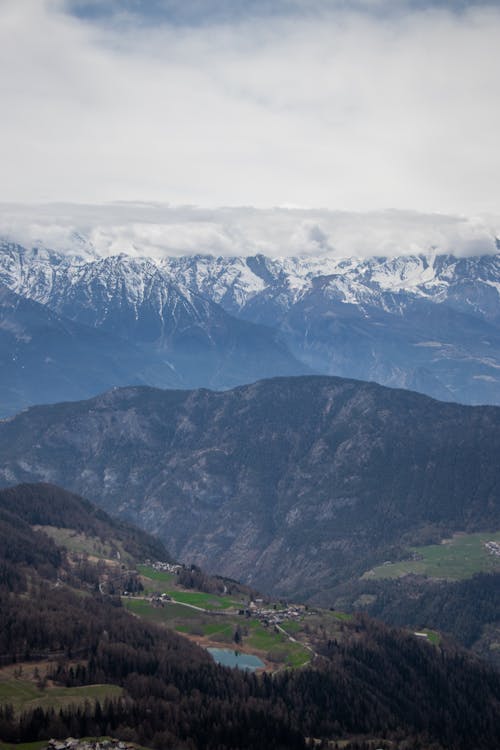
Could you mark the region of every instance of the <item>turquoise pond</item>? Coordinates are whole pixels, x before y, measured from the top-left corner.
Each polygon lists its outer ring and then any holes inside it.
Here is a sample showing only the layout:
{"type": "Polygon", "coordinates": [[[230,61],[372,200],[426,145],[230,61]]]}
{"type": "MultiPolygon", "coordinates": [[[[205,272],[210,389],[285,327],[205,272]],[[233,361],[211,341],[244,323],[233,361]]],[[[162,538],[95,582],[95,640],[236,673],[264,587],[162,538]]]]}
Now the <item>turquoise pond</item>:
{"type": "Polygon", "coordinates": [[[249,654],[245,654],[235,650],[214,648],[208,648],[208,650],[215,662],[224,666],[234,667],[245,670],[253,671],[265,666],[264,662],[257,656],[249,654]]]}

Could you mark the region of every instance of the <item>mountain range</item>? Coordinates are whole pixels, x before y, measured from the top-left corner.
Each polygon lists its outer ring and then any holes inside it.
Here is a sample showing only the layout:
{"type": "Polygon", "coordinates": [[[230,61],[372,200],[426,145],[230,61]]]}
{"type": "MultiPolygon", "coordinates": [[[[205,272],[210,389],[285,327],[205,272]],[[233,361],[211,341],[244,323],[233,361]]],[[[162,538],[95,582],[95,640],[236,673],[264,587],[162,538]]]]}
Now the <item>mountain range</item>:
{"type": "MultiPolygon", "coordinates": [[[[186,256],[153,259],[123,255],[99,257],[88,248],[76,255],[4,242],[0,244],[0,282],[15,294],[44,306],[63,321],[84,326],[80,334],[90,340],[94,331],[107,335],[120,363],[123,349],[132,353],[123,370],[96,379],[93,370],[105,367],[101,339],[95,338],[95,355],[88,350],[85,362],[70,378],[73,390],[62,391],[61,398],[88,397],[111,385],[142,383],[160,387],[207,387],[222,389],[268,377],[316,373],[337,375],[420,391],[439,399],[474,404],[500,404],[500,254],[457,259],[450,255],[404,255],[394,258],[337,258],[326,255],[293,258],[186,256]]],[[[23,373],[18,369],[19,393],[15,408],[53,400],[53,393],[41,383],[37,391],[22,387],[23,373]]],[[[4,360],[14,360],[16,342],[12,337],[1,345],[4,360]]],[[[2,380],[5,391],[13,388],[12,380],[2,380]]],[[[78,353],[72,359],[83,362],[78,353]]]]}
{"type": "Polygon", "coordinates": [[[44,251],[25,251],[18,246],[4,245],[0,248],[0,358],[4,365],[0,374],[0,414],[12,414],[30,404],[88,397],[114,386],[136,384],[184,388],[202,386],[224,388],[276,374],[287,375],[302,374],[310,370],[290,353],[278,332],[264,325],[241,320],[227,313],[221,306],[176,285],[150,261],[119,257],[82,265],[44,251]]]}
{"type": "Polygon", "coordinates": [[[138,346],[102,331],[74,322],[58,314],[46,306],[12,292],[0,283],[0,414],[5,415],[16,413],[30,403],[81,399],[121,384],[144,384],[154,380],[166,387],[178,384],[178,377],[161,356],[152,353],[147,358],[138,346]]]}
{"type": "Polygon", "coordinates": [[[278,378],[222,392],[159,390],[145,387],[115,389],[92,400],[31,408],[15,417],[0,422],[0,480],[3,485],[29,481],[49,481],[82,494],[112,513],[157,534],[174,556],[274,593],[330,603],[335,586],[389,559],[403,557],[408,545],[436,542],[455,531],[496,530],[500,529],[500,464],[500,408],[472,407],[440,402],[412,392],[325,376],[307,376],[296,378],[278,378]]]}

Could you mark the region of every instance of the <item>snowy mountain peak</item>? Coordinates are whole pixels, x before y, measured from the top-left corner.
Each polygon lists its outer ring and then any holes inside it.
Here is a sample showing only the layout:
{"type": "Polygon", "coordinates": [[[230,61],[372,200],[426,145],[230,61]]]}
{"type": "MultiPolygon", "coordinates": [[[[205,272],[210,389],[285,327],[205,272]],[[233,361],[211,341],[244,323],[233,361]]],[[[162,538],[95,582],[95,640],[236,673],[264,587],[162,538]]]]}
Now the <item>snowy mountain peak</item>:
{"type": "Polygon", "coordinates": [[[0,243],[0,283],[23,297],[41,303],[62,317],[142,346],[149,346],[184,373],[185,382],[207,385],[246,382],[259,376],[310,371],[382,382],[388,385],[417,389],[439,398],[464,400],[471,403],[500,403],[500,254],[461,258],[435,253],[382,257],[360,258],[325,255],[271,258],[261,254],[234,257],[204,255],[152,258],[122,253],[103,257],[65,254],[38,247],[30,249],[8,242],[0,243]]]}
{"type": "Polygon", "coordinates": [[[193,293],[222,305],[231,312],[241,312],[257,298],[279,298],[286,307],[309,294],[320,290],[331,299],[350,304],[375,305],[385,309],[394,297],[402,295],[439,302],[455,299],[457,289],[466,286],[469,291],[468,304],[491,318],[491,297],[500,294],[500,254],[462,258],[434,253],[394,257],[352,258],[337,258],[325,255],[296,257],[270,258],[260,254],[244,257],[198,255],[161,258],[133,257],[124,253],[103,258],[74,255],[70,256],[44,248],[26,249],[13,243],[2,242],[0,246],[0,281],[18,293],[48,305],[64,289],[74,288],[91,290],[109,299],[122,295],[136,306],[151,296],[162,296],[167,288],[174,285],[179,293],[189,299],[193,293]]]}

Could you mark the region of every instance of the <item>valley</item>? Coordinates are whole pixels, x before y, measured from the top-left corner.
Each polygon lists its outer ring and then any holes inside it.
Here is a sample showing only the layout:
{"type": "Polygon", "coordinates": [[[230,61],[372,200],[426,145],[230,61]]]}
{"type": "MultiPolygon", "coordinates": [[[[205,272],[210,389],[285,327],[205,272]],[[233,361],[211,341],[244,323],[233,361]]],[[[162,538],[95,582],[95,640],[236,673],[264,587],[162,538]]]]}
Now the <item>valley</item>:
{"type": "Polygon", "coordinates": [[[499,404],[498,256],[457,259],[452,256],[353,259],[192,256],[188,258],[77,257],[5,243],[0,248],[1,317],[0,476],[0,513],[6,557],[0,568],[0,597],[6,607],[0,670],[0,738],[19,743],[42,736],[113,734],[147,747],[233,748],[248,731],[248,746],[378,748],[447,748],[451,737],[482,736],[488,750],[496,731],[494,668],[500,666],[498,452],[500,448],[500,411],[494,406],[465,406],[453,401],[499,404]],[[454,730],[440,728],[431,697],[440,679],[462,694],[447,710],[454,716],[454,730]],[[473,718],[462,726],[455,709],[466,696],[469,719],[480,696],[489,716],[481,730],[473,718]],[[374,663],[391,677],[386,689],[373,676],[374,663]],[[133,715],[148,719],[140,732],[131,725],[133,715]],[[236,707],[224,700],[229,690],[237,696],[236,707]],[[408,709],[417,691],[418,714],[408,709]],[[67,490],[89,497],[101,510],[67,490]],[[155,706],[151,719],[144,696],[155,706]],[[168,732],[161,712],[171,716],[168,732]]]}
{"type": "Polygon", "coordinates": [[[481,738],[478,747],[493,750],[500,728],[494,706],[500,693],[499,675],[432,630],[417,631],[388,628],[368,617],[281,601],[229,578],[210,575],[195,566],[184,566],[172,560],[157,540],[107,516],[82,499],[55,486],[23,485],[0,491],[0,745],[3,750],[16,746],[39,750],[48,738],[111,736],[143,747],[190,746],[201,749],[274,746],[304,750],[308,747],[357,749],[367,747],[427,749],[432,742],[441,750],[451,745],[467,750],[472,736],[481,738]],[[217,665],[211,655],[252,660],[256,672],[217,665]],[[60,528],[53,521],[58,513],[65,522],[60,528]],[[467,725],[459,721],[467,705],[467,725]],[[443,710],[452,720],[442,725],[443,710]],[[443,684],[451,698],[443,702],[443,684]],[[391,681],[380,683],[381,670],[391,681]]]}
{"type": "Polygon", "coordinates": [[[176,582],[167,573],[163,579],[152,567],[140,566],[141,580],[144,586],[144,596],[125,597],[124,606],[132,612],[152,622],[161,623],[188,637],[205,648],[224,648],[258,656],[267,670],[274,671],[282,668],[303,666],[312,660],[311,647],[294,636],[312,621],[312,613],[307,613],[303,606],[285,605],[281,602],[265,602],[259,595],[256,602],[247,595],[238,597],[222,594],[217,595],[200,591],[195,592],[171,587],[176,582]]]}
{"type": "Polygon", "coordinates": [[[0,750],[500,750],[500,148],[500,0],[0,0],[1,168],[0,195],[0,750]]]}
{"type": "MultiPolygon", "coordinates": [[[[245,654],[254,654],[263,659],[262,666],[269,671],[308,664],[314,655],[309,642],[302,643],[297,633],[309,632],[313,614],[318,621],[319,611],[309,611],[304,606],[274,602],[233,581],[225,583],[223,578],[212,578],[195,569],[162,561],[137,565],[118,539],[103,542],[99,537],[78,533],[71,529],[35,525],[32,529],[46,534],[58,544],[71,552],[75,560],[84,559],[97,564],[99,592],[104,595],[110,591],[120,595],[125,609],[148,622],[164,625],[207,649],[226,646],[245,654]],[[206,591],[191,585],[188,589],[180,581],[191,584],[198,580],[206,591]],[[125,588],[132,579],[135,590],[130,592],[125,588]],[[232,592],[227,594],[228,584],[232,592]]],[[[339,620],[347,617],[339,613],[339,620]]]]}

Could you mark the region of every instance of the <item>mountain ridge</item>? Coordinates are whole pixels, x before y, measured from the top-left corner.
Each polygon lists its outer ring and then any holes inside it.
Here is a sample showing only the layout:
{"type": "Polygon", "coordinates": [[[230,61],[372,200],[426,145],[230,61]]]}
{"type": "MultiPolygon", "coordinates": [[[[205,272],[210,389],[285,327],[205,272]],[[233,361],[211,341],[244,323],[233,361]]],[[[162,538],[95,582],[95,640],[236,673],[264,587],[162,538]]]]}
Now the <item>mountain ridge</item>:
{"type": "Polygon", "coordinates": [[[155,377],[166,386],[179,383],[177,375],[159,356],[146,358],[140,348],[108,333],[71,321],[42,304],[16,294],[0,283],[0,414],[6,416],[21,410],[31,403],[85,398],[116,385],[147,383],[150,377],[155,377]]]}
{"type": "Polygon", "coordinates": [[[500,254],[458,258],[451,255],[404,255],[393,258],[336,258],[326,255],[277,259],[262,255],[225,257],[202,255],[153,259],[122,254],[103,258],[87,254],[70,256],[42,248],[29,250],[5,241],[0,247],[0,280],[17,293],[39,302],[73,320],[102,329],[141,345],[151,345],[164,354],[178,371],[185,386],[228,387],[264,377],[315,372],[374,381],[391,386],[414,389],[440,399],[475,404],[500,402],[500,254]],[[193,363],[196,356],[203,366],[193,363]]]}
{"type": "Polygon", "coordinates": [[[235,318],[217,304],[179,287],[149,261],[138,261],[121,256],[88,264],[79,259],[69,259],[45,250],[26,251],[19,246],[5,245],[0,250],[0,284],[4,290],[2,300],[11,299],[9,312],[3,304],[0,334],[0,355],[6,364],[0,375],[0,385],[6,394],[0,413],[7,414],[31,404],[90,396],[114,386],[143,383],[161,387],[184,387],[209,386],[223,388],[275,374],[289,375],[309,372],[310,368],[298,361],[289,351],[281,336],[267,326],[235,318]],[[21,344],[12,334],[29,329],[21,344]],[[19,358],[19,348],[27,360],[13,365],[19,358]],[[52,378],[44,376],[48,368],[52,378]]]}
{"type": "Polygon", "coordinates": [[[438,540],[453,531],[500,528],[500,471],[497,460],[500,449],[500,408],[473,407],[435,401],[417,393],[323,375],[295,378],[277,378],[226,391],[162,391],[145,387],[116,389],[89,401],[32,408],[0,424],[0,477],[3,485],[25,481],[51,481],[97,501],[107,510],[157,532],[175,557],[285,596],[318,596],[343,578],[361,574],[374,565],[402,553],[402,546],[430,537],[438,540]]]}

